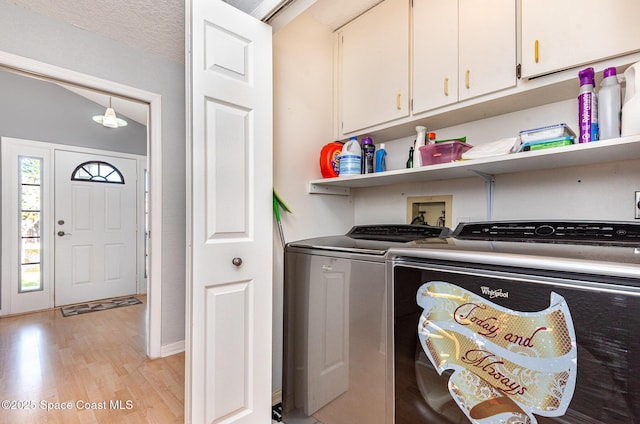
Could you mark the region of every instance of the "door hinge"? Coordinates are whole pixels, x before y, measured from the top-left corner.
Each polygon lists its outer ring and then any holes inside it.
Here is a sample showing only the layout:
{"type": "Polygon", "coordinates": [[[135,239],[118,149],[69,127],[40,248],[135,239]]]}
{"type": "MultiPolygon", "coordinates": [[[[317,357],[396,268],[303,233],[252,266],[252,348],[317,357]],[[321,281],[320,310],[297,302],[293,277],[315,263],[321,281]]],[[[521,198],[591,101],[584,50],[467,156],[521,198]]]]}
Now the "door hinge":
{"type": "Polygon", "coordinates": [[[521,71],[522,65],[520,64],[519,63],[516,67],[516,73],[517,79],[521,79],[521,71]]]}

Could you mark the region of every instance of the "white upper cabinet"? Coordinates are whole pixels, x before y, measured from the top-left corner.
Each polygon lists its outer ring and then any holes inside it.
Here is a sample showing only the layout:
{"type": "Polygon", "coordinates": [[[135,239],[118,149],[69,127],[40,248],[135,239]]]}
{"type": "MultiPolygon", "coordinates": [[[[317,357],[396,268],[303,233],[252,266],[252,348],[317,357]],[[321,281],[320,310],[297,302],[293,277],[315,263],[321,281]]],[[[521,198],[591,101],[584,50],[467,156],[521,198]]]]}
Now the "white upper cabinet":
{"type": "Polygon", "coordinates": [[[413,17],[413,113],[415,114],[514,86],[516,85],[516,19],[515,0],[414,0],[413,17]]]}
{"type": "Polygon", "coordinates": [[[338,34],[341,63],[339,67],[339,88],[342,123],[341,133],[346,134],[403,117],[409,116],[409,0],[386,0],[344,27],[338,34]]]}
{"type": "Polygon", "coordinates": [[[459,0],[459,78],[460,84],[459,99],[464,100],[515,86],[517,81],[516,70],[516,17],[515,0],[459,0]]]}
{"type": "Polygon", "coordinates": [[[420,112],[458,102],[458,1],[442,0],[414,0],[413,11],[413,108],[414,112],[420,112]]]}
{"type": "Polygon", "coordinates": [[[522,0],[522,76],[527,78],[587,64],[593,62],[640,51],[640,0],[609,0],[605,1],[589,0],[522,0]]]}

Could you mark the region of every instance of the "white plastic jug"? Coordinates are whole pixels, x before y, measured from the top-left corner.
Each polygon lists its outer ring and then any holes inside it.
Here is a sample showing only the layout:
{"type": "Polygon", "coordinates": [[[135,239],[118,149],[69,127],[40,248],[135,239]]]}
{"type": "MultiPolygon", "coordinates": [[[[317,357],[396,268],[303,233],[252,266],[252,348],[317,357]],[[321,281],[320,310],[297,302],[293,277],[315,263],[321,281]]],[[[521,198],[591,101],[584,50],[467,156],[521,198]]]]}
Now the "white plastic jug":
{"type": "Polygon", "coordinates": [[[341,152],[339,164],[339,176],[361,174],[361,147],[357,140],[357,137],[352,137],[348,142],[344,144],[341,152]]]}
{"type": "Polygon", "coordinates": [[[624,73],[624,77],[626,81],[626,89],[625,98],[622,109],[621,128],[621,136],[626,136],[640,134],[640,94],[637,89],[640,89],[640,62],[637,62],[629,67],[624,73]]]}

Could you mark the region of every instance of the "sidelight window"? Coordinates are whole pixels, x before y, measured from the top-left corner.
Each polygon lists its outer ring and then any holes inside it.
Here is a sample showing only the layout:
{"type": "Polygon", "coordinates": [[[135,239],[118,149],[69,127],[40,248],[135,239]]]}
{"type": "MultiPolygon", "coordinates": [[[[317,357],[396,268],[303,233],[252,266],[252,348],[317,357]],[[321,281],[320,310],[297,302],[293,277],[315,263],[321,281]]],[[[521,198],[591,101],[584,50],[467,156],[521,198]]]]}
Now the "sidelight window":
{"type": "Polygon", "coordinates": [[[76,181],[84,181],[119,184],[124,184],[124,178],[121,172],[111,164],[103,161],[89,161],[78,165],[72,174],[71,180],[76,181]]]}
{"type": "Polygon", "coordinates": [[[38,158],[20,156],[19,161],[19,177],[20,239],[19,243],[20,261],[20,276],[19,293],[43,290],[42,277],[42,200],[42,159],[38,158]]]}

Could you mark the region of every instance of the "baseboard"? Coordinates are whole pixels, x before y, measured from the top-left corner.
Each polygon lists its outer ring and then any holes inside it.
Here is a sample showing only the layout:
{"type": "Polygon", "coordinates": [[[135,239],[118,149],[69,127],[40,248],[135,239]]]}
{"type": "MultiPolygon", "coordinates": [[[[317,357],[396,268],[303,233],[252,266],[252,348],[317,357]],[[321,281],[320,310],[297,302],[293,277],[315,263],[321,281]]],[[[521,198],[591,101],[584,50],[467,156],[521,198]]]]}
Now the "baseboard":
{"type": "Polygon", "coordinates": [[[282,402],[282,390],[278,390],[278,391],[272,393],[272,406],[275,405],[276,405],[282,402]]]}
{"type": "Polygon", "coordinates": [[[180,341],[174,342],[166,345],[162,345],[160,352],[160,357],[165,357],[180,353],[185,351],[185,339],[180,341]]]}

